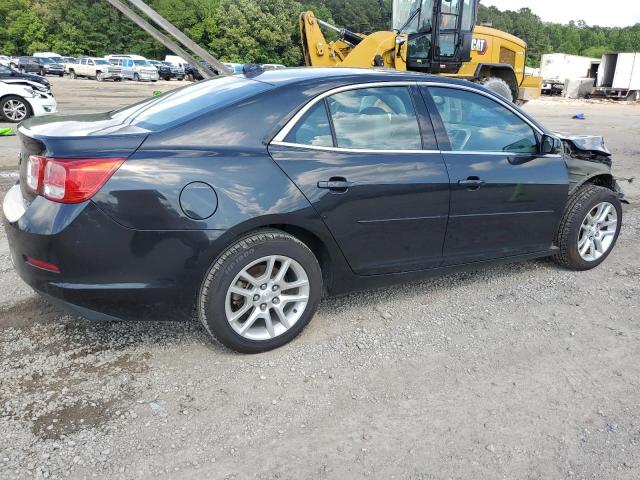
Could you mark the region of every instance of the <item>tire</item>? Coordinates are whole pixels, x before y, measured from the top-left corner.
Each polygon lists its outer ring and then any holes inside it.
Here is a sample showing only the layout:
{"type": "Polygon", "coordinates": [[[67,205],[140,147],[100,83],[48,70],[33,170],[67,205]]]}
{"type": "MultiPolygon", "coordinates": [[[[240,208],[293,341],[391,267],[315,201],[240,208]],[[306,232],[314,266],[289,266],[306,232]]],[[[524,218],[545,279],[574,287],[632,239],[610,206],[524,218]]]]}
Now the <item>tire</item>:
{"type": "Polygon", "coordinates": [[[172,80],[171,79],[171,77],[169,76],[166,77],[165,76],[163,80],[168,81],[172,80]]]}
{"type": "Polygon", "coordinates": [[[510,102],[514,102],[513,92],[505,80],[495,77],[487,77],[489,78],[482,79],[479,83],[493,92],[510,101],[510,102]]]}
{"type": "Polygon", "coordinates": [[[581,271],[593,269],[602,263],[609,255],[615,246],[619,235],[622,221],[622,210],[621,203],[616,193],[604,187],[589,184],[581,187],[571,197],[568,202],[556,236],[555,244],[561,249],[553,258],[556,263],[572,270],[581,271]],[[601,230],[594,236],[596,230],[590,229],[588,215],[595,217],[606,231],[601,230]],[[612,213],[603,218],[598,219],[599,205],[610,205],[612,213]],[[581,254],[581,244],[583,249],[588,248],[585,254],[581,254]],[[602,253],[598,252],[597,245],[599,244],[602,253]],[[593,243],[593,250],[589,245],[593,243]],[[607,223],[612,224],[605,227],[607,223]]]}
{"type": "Polygon", "coordinates": [[[138,82],[142,81],[140,79],[140,77],[138,73],[134,73],[133,78],[134,81],[138,82]]]}
{"type": "Polygon", "coordinates": [[[69,73],[69,78],[71,79],[75,79],[73,80],[77,79],[77,75],[75,71],[73,70],[72,69],[69,73]]]}
{"type": "Polygon", "coordinates": [[[14,123],[18,123],[32,116],[33,114],[31,107],[27,101],[21,97],[14,95],[4,96],[0,101],[0,118],[7,122],[14,123]]]}
{"type": "Polygon", "coordinates": [[[44,69],[40,69],[39,74],[39,75],[44,77],[45,75],[46,77],[46,71],[45,73],[44,69]]]}
{"type": "Polygon", "coordinates": [[[194,75],[192,74],[187,74],[186,79],[191,82],[195,81],[194,80],[194,75]]]}
{"type": "Polygon", "coordinates": [[[24,67],[20,67],[20,72],[24,74],[25,72],[26,74],[26,69],[24,67]]]}
{"type": "Polygon", "coordinates": [[[102,72],[100,72],[96,74],[96,80],[99,82],[103,82],[105,78],[105,74],[102,72]]]}
{"type": "Polygon", "coordinates": [[[59,73],[59,78],[61,78],[65,75],[62,73],[60,75],[59,73]]]}
{"type": "Polygon", "coordinates": [[[322,273],[316,257],[306,245],[293,236],[278,230],[266,230],[256,232],[240,239],[219,256],[207,272],[198,295],[198,317],[213,339],[233,350],[243,353],[257,353],[275,349],[288,343],[304,329],[316,312],[322,293],[322,273]],[[272,274],[268,280],[260,277],[265,275],[268,259],[277,257],[271,269],[272,274]],[[278,275],[285,261],[289,261],[284,280],[279,280],[278,275]],[[229,292],[233,284],[249,294],[245,295],[229,292]],[[250,276],[254,275],[252,283],[247,282],[249,277],[240,277],[245,268],[250,276]],[[284,289],[286,283],[300,282],[302,286],[284,289]],[[291,297],[297,294],[302,301],[285,301],[285,296],[291,297]],[[277,311],[282,311],[286,321],[280,322],[277,311]],[[240,314],[239,321],[233,322],[227,318],[240,314]],[[248,329],[243,333],[239,332],[244,328],[248,329]],[[283,289],[278,291],[278,284],[283,289]],[[266,315],[271,320],[267,323],[266,315]]]}
{"type": "Polygon", "coordinates": [[[629,92],[627,97],[627,101],[636,102],[640,102],[640,90],[636,91],[633,91],[629,92]]]}

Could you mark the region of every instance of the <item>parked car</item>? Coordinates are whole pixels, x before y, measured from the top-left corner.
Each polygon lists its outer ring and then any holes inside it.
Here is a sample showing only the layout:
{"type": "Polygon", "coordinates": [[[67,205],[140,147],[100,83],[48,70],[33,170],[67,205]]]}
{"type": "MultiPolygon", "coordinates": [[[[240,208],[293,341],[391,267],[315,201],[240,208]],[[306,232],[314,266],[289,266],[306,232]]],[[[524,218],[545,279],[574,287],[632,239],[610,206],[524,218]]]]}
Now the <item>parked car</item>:
{"type": "Polygon", "coordinates": [[[42,91],[46,92],[50,91],[51,87],[50,82],[45,77],[33,74],[23,73],[6,66],[0,65],[0,81],[7,83],[13,83],[27,85],[42,91]]]}
{"type": "Polygon", "coordinates": [[[64,68],[62,64],[55,62],[48,58],[44,57],[23,56],[18,59],[17,68],[23,73],[37,73],[43,76],[48,74],[62,76],[64,75],[64,68]]]}
{"type": "Polygon", "coordinates": [[[476,269],[489,262],[515,261],[548,256],[571,270],[589,270],[603,263],[614,247],[621,227],[623,195],[611,172],[611,156],[599,137],[558,137],[520,109],[484,87],[457,80],[406,72],[320,68],[264,71],[251,78],[239,75],[214,78],[109,113],[55,117],[26,121],[20,129],[21,150],[20,179],[4,199],[4,222],[15,269],[38,293],[92,320],[189,318],[194,310],[208,332],[229,348],[244,352],[259,352],[278,347],[295,338],[311,319],[324,292],[338,293],[416,279],[461,268],[476,269]]]}
{"type": "Polygon", "coordinates": [[[99,81],[110,80],[117,81],[121,81],[123,77],[121,68],[113,65],[103,58],[87,57],[83,57],[79,59],[78,63],[70,63],[65,66],[67,72],[70,78],[75,79],[80,77],[89,78],[93,78],[99,81]]]}
{"type": "Polygon", "coordinates": [[[0,120],[13,123],[17,123],[33,116],[41,116],[55,113],[57,109],[57,104],[53,96],[50,92],[41,91],[26,85],[0,81],[0,120]]]}
{"type": "Polygon", "coordinates": [[[176,80],[180,81],[184,80],[185,76],[185,72],[183,67],[174,65],[169,62],[163,60],[162,64],[167,67],[170,68],[171,74],[171,78],[175,78],[176,80]]]}
{"type": "Polygon", "coordinates": [[[121,67],[123,78],[138,81],[149,81],[156,82],[159,78],[159,73],[155,66],[150,63],[146,58],[134,55],[110,55],[105,57],[110,63],[121,67]]]}

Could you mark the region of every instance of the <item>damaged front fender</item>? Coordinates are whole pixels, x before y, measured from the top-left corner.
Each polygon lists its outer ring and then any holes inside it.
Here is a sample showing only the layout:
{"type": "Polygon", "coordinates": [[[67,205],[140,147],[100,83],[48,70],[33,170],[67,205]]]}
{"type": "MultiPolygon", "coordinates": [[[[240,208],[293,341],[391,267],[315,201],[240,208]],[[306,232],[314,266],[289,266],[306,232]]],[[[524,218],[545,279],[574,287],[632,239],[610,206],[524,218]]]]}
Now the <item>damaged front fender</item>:
{"type": "Polygon", "coordinates": [[[562,154],[568,169],[570,186],[570,195],[587,182],[605,187],[617,192],[621,201],[625,202],[623,192],[613,176],[611,153],[606,146],[602,136],[575,135],[555,134],[563,143],[562,154]]]}

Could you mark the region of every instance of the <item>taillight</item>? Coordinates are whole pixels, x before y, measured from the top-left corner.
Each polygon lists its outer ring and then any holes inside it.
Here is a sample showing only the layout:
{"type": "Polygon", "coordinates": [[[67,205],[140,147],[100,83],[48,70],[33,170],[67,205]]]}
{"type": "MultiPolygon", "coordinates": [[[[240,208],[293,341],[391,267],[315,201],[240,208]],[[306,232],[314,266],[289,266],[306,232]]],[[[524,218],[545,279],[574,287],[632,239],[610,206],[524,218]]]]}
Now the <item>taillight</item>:
{"type": "Polygon", "coordinates": [[[41,156],[31,155],[28,160],[26,182],[29,187],[35,192],[39,192],[42,182],[44,171],[44,163],[46,158],[41,156]]]}
{"type": "Polygon", "coordinates": [[[27,185],[35,192],[41,194],[47,199],[62,203],[78,203],[88,200],[98,191],[124,162],[125,158],[107,158],[75,159],[50,158],[32,155],[29,159],[27,178],[27,185]]]}

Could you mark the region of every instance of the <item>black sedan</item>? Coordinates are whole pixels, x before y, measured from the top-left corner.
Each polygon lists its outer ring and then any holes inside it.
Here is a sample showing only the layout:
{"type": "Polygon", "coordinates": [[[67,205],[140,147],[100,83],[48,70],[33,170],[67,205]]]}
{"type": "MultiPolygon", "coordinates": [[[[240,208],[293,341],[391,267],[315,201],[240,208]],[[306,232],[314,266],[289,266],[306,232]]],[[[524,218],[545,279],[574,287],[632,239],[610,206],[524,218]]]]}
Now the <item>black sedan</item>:
{"type": "Polygon", "coordinates": [[[43,86],[44,91],[49,91],[51,88],[50,82],[44,77],[39,75],[27,73],[23,73],[6,66],[0,65],[0,81],[11,83],[21,83],[29,85],[34,82],[43,86]]]}
{"type": "Polygon", "coordinates": [[[600,138],[557,137],[521,110],[482,87],[465,82],[418,74],[344,69],[287,69],[224,77],[194,84],[110,113],[28,119],[18,128],[21,143],[20,182],[7,193],[3,207],[12,260],[21,277],[42,295],[90,319],[189,319],[194,312],[211,335],[228,347],[243,352],[260,352],[280,346],[297,336],[314,315],[321,296],[406,281],[491,262],[515,261],[549,256],[568,269],[585,270],[598,266],[612,251],[621,228],[623,196],[612,176],[610,155],[600,138]]]}

